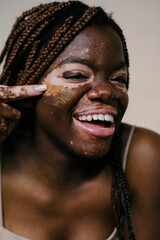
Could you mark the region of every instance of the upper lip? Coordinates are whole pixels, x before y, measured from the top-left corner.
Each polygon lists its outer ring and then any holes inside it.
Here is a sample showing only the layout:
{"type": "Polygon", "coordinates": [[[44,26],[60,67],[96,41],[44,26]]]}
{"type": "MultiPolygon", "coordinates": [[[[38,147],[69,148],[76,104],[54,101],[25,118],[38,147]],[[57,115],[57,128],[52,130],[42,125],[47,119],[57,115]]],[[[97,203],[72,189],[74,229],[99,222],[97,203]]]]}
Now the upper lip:
{"type": "Polygon", "coordinates": [[[87,115],[100,114],[104,114],[113,115],[111,116],[116,117],[117,115],[117,110],[113,107],[100,107],[96,108],[92,108],[85,110],[77,111],[73,113],[73,116],[78,116],[87,115]]]}

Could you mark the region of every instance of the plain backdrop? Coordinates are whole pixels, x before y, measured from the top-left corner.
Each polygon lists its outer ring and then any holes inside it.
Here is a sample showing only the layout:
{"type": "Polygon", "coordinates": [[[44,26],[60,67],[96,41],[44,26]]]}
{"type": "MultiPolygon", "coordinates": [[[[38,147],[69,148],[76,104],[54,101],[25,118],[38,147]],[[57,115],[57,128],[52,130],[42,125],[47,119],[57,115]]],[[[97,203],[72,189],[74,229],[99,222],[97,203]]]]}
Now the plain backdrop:
{"type": "MultiPolygon", "coordinates": [[[[127,0],[83,0],[83,2],[93,6],[94,5],[103,7],[106,12],[113,12],[113,17],[119,24],[123,30],[126,38],[130,57],[130,80],[129,97],[130,99],[128,108],[123,121],[139,126],[148,128],[160,133],[160,25],[160,0],[133,0],[135,1],[127,0]]],[[[41,3],[52,2],[49,0],[48,1],[42,0],[0,0],[0,50],[1,50],[16,18],[24,11],[41,3]]]]}

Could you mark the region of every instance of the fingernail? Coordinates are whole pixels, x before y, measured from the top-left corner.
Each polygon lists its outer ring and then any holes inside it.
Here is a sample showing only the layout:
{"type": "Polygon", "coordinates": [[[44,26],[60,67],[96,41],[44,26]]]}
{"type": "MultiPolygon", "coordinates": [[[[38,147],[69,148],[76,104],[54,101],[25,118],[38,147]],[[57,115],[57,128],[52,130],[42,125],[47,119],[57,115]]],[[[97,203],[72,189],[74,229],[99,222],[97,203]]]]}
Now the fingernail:
{"type": "Polygon", "coordinates": [[[37,92],[45,91],[47,88],[48,87],[44,84],[40,85],[38,85],[34,86],[34,90],[37,92]]]}

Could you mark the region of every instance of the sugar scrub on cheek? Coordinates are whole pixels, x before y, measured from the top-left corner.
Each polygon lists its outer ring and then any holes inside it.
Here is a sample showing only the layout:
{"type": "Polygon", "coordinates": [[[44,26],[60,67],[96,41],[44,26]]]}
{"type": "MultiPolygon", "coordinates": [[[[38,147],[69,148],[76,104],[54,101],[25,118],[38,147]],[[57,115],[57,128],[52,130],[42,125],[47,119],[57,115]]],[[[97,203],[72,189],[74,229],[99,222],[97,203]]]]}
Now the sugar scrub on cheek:
{"type": "Polygon", "coordinates": [[[54,90],[54,88],[52,85],[51,88],[52,90],[52,86],[53,87],[53,94],[49,93],[51,94],[43,95],[43,100],[45,103],[53,106],[59,108],[64,107],[62,106],[67,105],[67,103],[69,103],[72,98],[73,94],[74,96],[74,91],[72,90],[64,89],[64,91],[59,89],[54,90]],[[56,93],[54,93],[55,92],[56,90],[56,93]]]}
{"type": "Polygon", "coordinates": [[[43,80],[43,84],[44,82],[47,86],[47,90],[44,95],[47,96],[55,96],[61,92],[67,90],[71,90],[88,84],[92,82],[93,82],[94,75],[92,70],[88,67],[85,65],[78,63],[68,63],[54,69],[49,73],[47,75],[43,80]]]}

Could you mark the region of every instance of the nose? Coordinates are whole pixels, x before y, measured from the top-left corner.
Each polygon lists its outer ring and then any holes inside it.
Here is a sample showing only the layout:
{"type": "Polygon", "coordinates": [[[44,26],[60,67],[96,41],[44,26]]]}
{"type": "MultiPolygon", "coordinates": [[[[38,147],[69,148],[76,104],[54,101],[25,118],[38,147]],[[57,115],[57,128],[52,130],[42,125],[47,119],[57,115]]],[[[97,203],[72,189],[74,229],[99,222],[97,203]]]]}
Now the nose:
{"type": "Polygon", "coordinates": [[[88,91],[87,95],[88,99],[92,100],[96,100],[96,101],[98,100],[103,102],[106,103],[109,101],[113,101],[119,98],[119,94],[117,90],[115,88],[110,82],[100,82],[96,84],[93,88],[88,91]]]}

